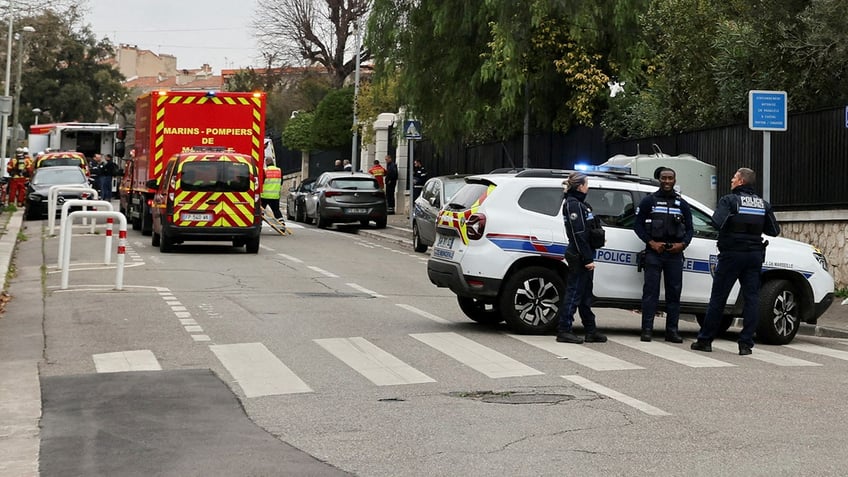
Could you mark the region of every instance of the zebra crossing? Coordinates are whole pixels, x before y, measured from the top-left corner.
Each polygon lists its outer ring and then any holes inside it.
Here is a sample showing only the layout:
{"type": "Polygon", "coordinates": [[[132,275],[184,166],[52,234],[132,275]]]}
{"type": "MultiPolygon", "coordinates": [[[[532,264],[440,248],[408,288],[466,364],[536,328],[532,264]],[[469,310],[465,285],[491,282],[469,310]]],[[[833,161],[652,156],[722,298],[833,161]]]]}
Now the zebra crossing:
{"type": "MultiPolygon", "coordinates": [[[[779,367],[816,367],[833,364],[833,360],[848,361],[848,351],[806,342],[799,342],[781,347],[756,347],[753,355],[743,358],[736,356],[737,346],[734,342],[717,340],[713,342],[714,353],[708,354],[691,351],[686,347],[656,342],[641,342],[636,336],[609,336],[610,343],[596,346],[559,343],[550,336],[537,336],[504,334],[495,336],[503,336],[531,346],[568,363],[567,373],[582,372],[584,368],[602,372],[637,372],[664,362],[688,368],[729,368],[764,364],[779,367]],[[615,354],[628,354],[626,360],[615,354]]],[[[209,349],[231,376],[247,398],[319,392],[261,343],[209,344],[209,349]]],[[[354,371],[376,386],[419,385],[437,382],[426,371],[381,348],[363,336],[312,339],[317,348],[334,357],[339,364],[354,371]]],[[[539,376],[546,373],[476,340],[455,332],[408,333],[409,338],[457,364],[493,379],[539,376]]],[[[161,366],[151,350],[134,350],[91,355],[97,372],[145,371],[162,370],[161,366]]]]}

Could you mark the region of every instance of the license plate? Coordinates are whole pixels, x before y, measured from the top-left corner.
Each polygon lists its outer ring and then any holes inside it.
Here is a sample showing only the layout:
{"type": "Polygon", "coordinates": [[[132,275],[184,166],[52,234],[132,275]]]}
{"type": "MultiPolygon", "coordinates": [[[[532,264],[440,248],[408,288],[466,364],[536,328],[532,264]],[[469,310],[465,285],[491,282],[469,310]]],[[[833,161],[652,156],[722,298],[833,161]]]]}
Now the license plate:
{"type": "Polygon", "coordinates": [[[436,247],[441,248],[448,249],[452,249],[455,237],[451,236],[438,235],[436,245],[436,247]]]}
{"type": "Polygon", "coordinates": [[[346,213],[351,214],[364,214],[368,213],[368,209],[364,208],[348,208],[347,210],[346,208],[346,213]]]}
{"type": "Polygon", "coordinates": [[[209,213],[181,213],[181,221],[204,222],[209,222],[213,220],[213,214],[209,213]]]}
{"type": "Polygon", "coordinates": [[[432,254],[433,257],[442,258],[449,260],[452,260],[454,256],[454,252],[451,250],[447,250],[438,248],[434,248],[432,254]]]}

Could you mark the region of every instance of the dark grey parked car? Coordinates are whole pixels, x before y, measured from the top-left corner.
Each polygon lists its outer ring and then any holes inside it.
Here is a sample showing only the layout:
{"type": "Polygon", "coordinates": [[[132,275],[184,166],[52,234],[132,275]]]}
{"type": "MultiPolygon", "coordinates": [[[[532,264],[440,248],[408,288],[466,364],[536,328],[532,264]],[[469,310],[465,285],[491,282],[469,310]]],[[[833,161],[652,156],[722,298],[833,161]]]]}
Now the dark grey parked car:
{"type": "Polygon", "coordinates": [[[286,215],[289,220],[294,220],[298,222],[305,222],[305,198],[308,193],[312,191],[313,186],[316,180],[315,178],[309,178],[304,180],[298,185],[289,189],[286,200],[286,215]]]}
{"type": "Polygon", "coordinates": [[[428,247],[433,245],[435,238],[436,219],[439,211],[461,187],[465,186],[465,179],[469,174],[455,175],[433,177],[426,182],[421,193],[414,203],[413,214],[413,244],[416,252],[426,252],[428,247]]]}
{"type": "MultiPolygon", "coordinates": [[[[38,168],[26,185],[26,206],[25,219],[30,220],[35,220],[48,216],[48,194],[51,186],[57,185],[81,186],[86,187],[90,186],[88,178],[79,166],[55,166],[38,168]]],[[[57,194],[57,214],[61,211],[61,207],[65,200],[74,199],[93,199],[91,192],[82,191],[76,192],[65,191],[57,194]]],[[[81,207],[72,207],[72,211],[81,210],[81,207]]]]}
{"type": "Polygon", "coordinates": [[[387,217],[386,197],[384,191],[380,189],[376,179],[368,173],[352,172],[325,172],[318,177],[313,186],[313,190],[305,195],[305,222],[311,222],[314,218],[316,225],[320,228],[325,228],[334,223],[345,223],[358,222],[365,226],[371,221],[375,222],[377,228],[386,228],[387,217]]]}

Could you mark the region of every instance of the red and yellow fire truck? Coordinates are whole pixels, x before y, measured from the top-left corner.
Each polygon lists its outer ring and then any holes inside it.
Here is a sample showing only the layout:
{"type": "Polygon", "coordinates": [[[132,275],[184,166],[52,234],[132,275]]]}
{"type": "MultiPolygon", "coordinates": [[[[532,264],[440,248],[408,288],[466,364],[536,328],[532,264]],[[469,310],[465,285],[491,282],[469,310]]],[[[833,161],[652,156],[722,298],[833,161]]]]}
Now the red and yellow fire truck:
{"type": "Polygon", "coordinates": [[[119,189],[121,211],[126,215],[134,230],[141,230],[143,235],[150,235],[152,231],[152,221],[151,206],[156,190],[150,187],[151,180],[160,180],[170,159],[177,154],[191,151],[197,147],[219,148],[248,156],[253,159],[260,174],[263,168],[266,98],[265,93],[210,92],[196,91],[154,91],[139,97],[136,104],[135,143],[119,189]]]}

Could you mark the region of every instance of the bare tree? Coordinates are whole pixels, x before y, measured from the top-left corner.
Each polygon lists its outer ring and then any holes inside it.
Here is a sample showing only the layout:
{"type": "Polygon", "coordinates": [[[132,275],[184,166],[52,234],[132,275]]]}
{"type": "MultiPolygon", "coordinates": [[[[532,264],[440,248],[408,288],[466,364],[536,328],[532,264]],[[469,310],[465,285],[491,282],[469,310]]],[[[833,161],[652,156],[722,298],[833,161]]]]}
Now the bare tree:
{"type": "MultiPolygon", "coordinates": [[[[258,8],[253,23],[264,57],[277,57],[292,64],[309,66],[318,64],[326,68],[336,86],[340,86],[348,75],[355,70],[354,36],[356,25],[364,31],[366,16],[370,9],[372,0],[258,0],[258,8]]],[[[368,49],[360,48],[360,61],[366,61],[371,58],[368,49]]]]}

